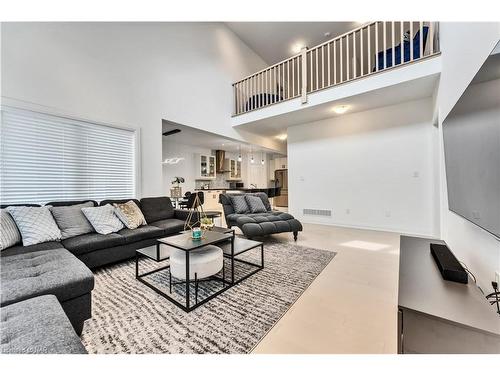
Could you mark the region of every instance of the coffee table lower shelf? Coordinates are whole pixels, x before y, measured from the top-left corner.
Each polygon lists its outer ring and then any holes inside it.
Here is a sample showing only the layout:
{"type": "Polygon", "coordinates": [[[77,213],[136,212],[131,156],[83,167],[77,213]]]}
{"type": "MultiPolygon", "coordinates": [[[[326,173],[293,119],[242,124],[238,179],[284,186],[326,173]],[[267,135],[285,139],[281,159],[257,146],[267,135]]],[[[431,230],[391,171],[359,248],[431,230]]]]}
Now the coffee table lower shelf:
{"type": "MultiPolygon", "coordinates": [[[[190,284],[194,282],[188,277],[186,281],[176,283],[186,284],[186,303],[184,304],[145,279],[145,277],[171,268],[168,265],[140,274],[140,259],[144,257],[159,263],[169,260],[170,249],[178,247],[165,244],[160,239],[157,243],[155,248],[150,247],[136,250],[135,266],[135,273],[136,279],[186,312],[190,312],[208,302],[222,293],[250,277],[264,268],[264,247],[262,242],[254,241],[232,235],[232,239],[214,244],[223,250],[224,258],[223,262],[222,277],[214,276],[207,279],[197,280],[198,283],[209,281],[219,281],[223,284],[221,288],[198,302],[191,304],[190,284]],[[260,248],[260,264],[254,263],[237,257],[255,248],[260,248]],[[238,279],[235,278],[235,262],[239,262],[253,267],[254,269],[238,279]],[[226,274],[225,270],[226,260],[230,261],[230,280],[226,280],[226,274]]],[[[169,269],[169,277],[171,277],[169,269]]]]}

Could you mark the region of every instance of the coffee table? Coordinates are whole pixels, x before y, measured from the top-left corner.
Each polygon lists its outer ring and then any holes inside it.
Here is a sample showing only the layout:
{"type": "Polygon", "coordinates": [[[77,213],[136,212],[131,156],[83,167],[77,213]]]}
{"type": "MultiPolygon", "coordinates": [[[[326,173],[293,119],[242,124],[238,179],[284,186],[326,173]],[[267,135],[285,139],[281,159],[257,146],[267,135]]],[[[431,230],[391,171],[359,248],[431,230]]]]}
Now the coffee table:
{"type": "Polygon", "coordinates": [[[233,230],[220,227],[215,227],[210,231],[206,231],[202,239],[196,240],[192,239],[190,230],[177,235],[158,239],[155,248],[136,249],[136,279],[152,289],[159,294],[185,311],[189,312],[202,305],[242,281],[264,268],[264,248],[262,242],[247,240],[242,238],[236,237],[233,230]],[[231,263],[231,280],[227,281],[224,276],[221,278],[215,277],[211,278],[222,282],[222,288],[214,292],[198,303],[191,304],[190,297],[189,260],[189,254],[192,251],[208,245],[217,245],[223,250],[224,258],[229,259],[231,263]],[[185,304],[180,302],[157,287],[146,280],[145,277],[163,270],[170,268],[170,265],[162,267],[140,274],[139,267],[139,261],[141,257],[145,257],[159,263],[169,259],[170,251],[168,247],[178,249],[185,252],[186,260],[186,274],[185,283],[186,287],[185,292],[186,293],[185,304]],[[244,260],[236,259],[238,255],[257,247],[261,247],[261,265],[255,264],[244,260]],[[234,262],[242,262],[258,268],[235,282],[234,262]]]}

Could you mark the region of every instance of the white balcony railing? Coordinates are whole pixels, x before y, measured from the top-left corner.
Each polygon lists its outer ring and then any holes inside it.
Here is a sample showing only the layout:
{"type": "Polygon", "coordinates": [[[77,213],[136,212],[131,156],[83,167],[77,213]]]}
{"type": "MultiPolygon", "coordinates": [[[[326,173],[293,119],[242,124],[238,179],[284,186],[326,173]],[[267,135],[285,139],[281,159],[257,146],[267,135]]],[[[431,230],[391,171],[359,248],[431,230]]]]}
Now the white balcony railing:
{"type": "Polygon", "coordinates": [[[307,94],[406,64],[420,60],[439,53],[438,23],[426,21],[397,21],[382,22],[378,21],[366,24],[356,29],[300,53],[233,83],[234,103],[234,115],[238,115],[298,97],[302,97],[302,103],[307,103],[307,94]]]}

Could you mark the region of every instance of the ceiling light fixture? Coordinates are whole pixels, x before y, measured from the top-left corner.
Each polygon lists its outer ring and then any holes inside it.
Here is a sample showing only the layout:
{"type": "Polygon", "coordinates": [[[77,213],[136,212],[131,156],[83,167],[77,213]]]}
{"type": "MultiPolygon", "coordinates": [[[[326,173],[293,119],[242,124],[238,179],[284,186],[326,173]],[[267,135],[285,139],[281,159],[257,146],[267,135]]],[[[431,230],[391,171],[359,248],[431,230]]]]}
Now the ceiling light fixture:
{"type": "Polygon", "coordinates": [[[238,162],[241,162],[242,161],[241,150],[241,145],[238,145],[239,154],[238,155],[238,162]]]}
{"type": "Polygon", "coordinates": [[[299,42],[292,45],[291,50],[293,54],[297,54],[301,52],[302,49],[306,47],[304,43],[303,42],[299,42]]]}
{"type": "Polygon", "coordinates": [[[286,140],[287,138],[287,134],[285,133],[286,134],[281,134],[276,137],[278,139],[282,141],[286,140]]]}
{"type": "Polygon", "coordinates": [[[338,114],[343,114],[348,111],[350,107],[346,105],[341,105],[333,107],[333,111],[338,114]]]}

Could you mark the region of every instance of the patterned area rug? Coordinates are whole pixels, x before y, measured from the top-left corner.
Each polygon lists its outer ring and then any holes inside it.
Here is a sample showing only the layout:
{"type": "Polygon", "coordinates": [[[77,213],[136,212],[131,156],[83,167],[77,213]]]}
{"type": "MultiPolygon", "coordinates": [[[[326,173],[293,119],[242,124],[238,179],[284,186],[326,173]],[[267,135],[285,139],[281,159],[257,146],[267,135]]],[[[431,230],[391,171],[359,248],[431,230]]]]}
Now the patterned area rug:
{"type": "MultiPolygon", "coordinates": [[[[336,253],[268,240],[265,244],[265,268],[244,281],[191,312],[186,313],[146,286],[135,279],[135,262],[131,261],[103,268],[95,272],[95,287],[92,297],[92,319],[86,321],[82,336],[82,341],[89,353],[249,353],[284,314],[333,258],[336,253]]],[[[168,293],[168,269],[154,276],[148,281],[162,285],[168,293]]],[[[218,282],[200,284],[200,300],[207,291],[221,286],[218,282]]],[[[246,252],[244,259],[259,262],[259,250],[246,252]]],[[[158,264],[145,260],[141,262],[141,273],[152,268],[158,268],[158,264]]],[[[241,275],[249,269],[238,265],[236,274],[241,275]]],[[[179,287],[173,291],[182,294],[183,289],[179,287]]],[[[230,263],[226,259],[226,273],[230,263]]]]}

